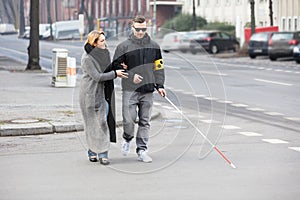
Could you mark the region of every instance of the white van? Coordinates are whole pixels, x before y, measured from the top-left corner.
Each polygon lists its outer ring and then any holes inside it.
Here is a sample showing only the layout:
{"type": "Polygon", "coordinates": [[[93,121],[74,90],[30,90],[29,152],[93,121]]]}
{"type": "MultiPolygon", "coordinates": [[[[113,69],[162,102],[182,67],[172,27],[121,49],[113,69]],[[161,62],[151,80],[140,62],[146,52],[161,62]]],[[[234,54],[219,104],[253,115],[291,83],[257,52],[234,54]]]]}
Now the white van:
{"type": "MultiPolygon", "coordinates": [[[[69,21],[59,21],[52,24],[52,34],[55,40],[56,39],[60,40],[65,39],[80,39],[79,26],[79,20],[71,20],[69,21]]],[[[50,29],[44,33],[42,37],[42,39],[48,39],[50,36],[50,29]]]]}
{"type": "Polygon", "coordinates": [[[0,35],[9,34],[16,34],[17,32],[13,24],[0,24],[0,35]]]}
{"type": "MultiPolygon", "coordinates": [[[[46,31],[50,30],[50,24],[39,24],[39,38],[42,39],[43,35],[46,31]]],[[[26,26],[25,29],[25,31],[22,37],[22,38],[29,39],[30,37],[30,26],[26,26]]]]}

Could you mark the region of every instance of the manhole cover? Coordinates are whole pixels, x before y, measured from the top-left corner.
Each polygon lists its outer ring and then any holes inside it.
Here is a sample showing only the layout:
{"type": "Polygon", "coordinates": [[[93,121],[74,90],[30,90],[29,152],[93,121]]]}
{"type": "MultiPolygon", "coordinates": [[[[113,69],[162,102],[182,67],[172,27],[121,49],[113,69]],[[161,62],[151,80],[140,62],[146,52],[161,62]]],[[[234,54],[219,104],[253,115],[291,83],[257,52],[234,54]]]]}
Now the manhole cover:
{"type": "Polygon", "coordinates": [[[40,121],[36,119],[16,119],[18,120],[13,120],[10,122],[15,123],[36,123],[40,121]]]}

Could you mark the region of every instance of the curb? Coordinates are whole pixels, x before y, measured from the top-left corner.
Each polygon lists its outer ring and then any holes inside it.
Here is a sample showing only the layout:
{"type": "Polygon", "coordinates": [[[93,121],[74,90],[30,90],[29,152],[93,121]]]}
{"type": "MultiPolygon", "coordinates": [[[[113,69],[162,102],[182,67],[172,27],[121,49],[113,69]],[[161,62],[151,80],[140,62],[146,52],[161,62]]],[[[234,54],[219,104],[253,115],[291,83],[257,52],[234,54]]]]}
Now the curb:
{"type": "MultiPolygon", "coordinates": [[[[24,124],[6,124],[0,125],[0,137],[11,136],[16,136],[35,135],[48,134],[73,132],[84,131],[83,123],[79,122],[75,122],[69,121],[64,122],[60,121],[51,121],[49,122],[28,123],[24,124]]],[[[151,120],[158,118],[161,114],[160,112],[156,112],[151,116],[151,120]]],[[[119,127],[122,126],[122,121],[117,121],[115,125],[119,127]]]]}

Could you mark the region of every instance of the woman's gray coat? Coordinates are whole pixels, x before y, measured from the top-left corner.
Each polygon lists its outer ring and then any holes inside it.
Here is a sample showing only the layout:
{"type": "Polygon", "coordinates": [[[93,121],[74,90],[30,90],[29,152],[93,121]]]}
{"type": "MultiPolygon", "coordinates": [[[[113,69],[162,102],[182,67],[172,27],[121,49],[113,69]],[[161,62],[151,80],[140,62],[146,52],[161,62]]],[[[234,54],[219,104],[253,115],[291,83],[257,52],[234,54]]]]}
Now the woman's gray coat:
{"type": "MultiPolygon", "coordinates": [[[[109,64],[110,60],[110,57],[107,48],[102,51],[107,51],[102,54],[96,59],[92,56],[86,52],[82,55],[81,64],[83,75],[80,86],[80,92],[79,96],[80,100],[80,106],[84,122],[84,128],[86,135],[87,144],[89,149],[96,153],[101,153],[109,150],[110,142],[110,133],[109,128],[107,122],[107,102],[105,99],[105,81],[112,80],[116,77],[115,71],[104,72],[104,69],[108,66],[100,66],[102,63],[109,64]],[[99,59],[104,60],[99,64],[99,59]],[[109,57],[100,57],[104,55],[109,57]]],[[[114,106],[114,101],[110,103],[114,106]]],[[[97,51],[101,51],[102,50],[97,49],[97,51]]]]}

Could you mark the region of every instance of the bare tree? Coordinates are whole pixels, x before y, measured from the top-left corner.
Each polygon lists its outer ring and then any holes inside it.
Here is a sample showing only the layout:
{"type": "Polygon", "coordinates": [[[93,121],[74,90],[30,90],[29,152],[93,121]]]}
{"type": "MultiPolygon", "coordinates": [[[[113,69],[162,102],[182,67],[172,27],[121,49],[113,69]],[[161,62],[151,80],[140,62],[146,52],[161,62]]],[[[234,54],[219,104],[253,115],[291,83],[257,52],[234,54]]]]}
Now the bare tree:
{"type": "Polygon", "coordinates": [[[270,22],[270,26],[273,26],[273,8],[272,4],[273,4],[272,0],[269,0],[269,12],[270,22]]]}
{"type": "Polygon", "coordinates": [[[26,69],[27,70],[40,70],[41,68],[39,64],[39,59],[40,61],[39,54],[39,0],[30,0],[30,42],[28,48],[28,63],[26,69]]]}
{"type": "Polygon", "coordinates": [[[195,0],[193,0],[193,12],[192,17],[193,15],[193,21],[192,26],[193,24],[193,30],[196,30],[197,26],[196,28],[196,19],[195,6],[195,0]]]}
{"type": "MultiPolygon", "coordinates": [[[[90,16],[86,8],[85,7],[85,0],[81,0],[81,5],[79,14],[84,14],[88,21],[88,32],[92,31],[93,29],[94,31],[95,22],[94,24],[95,16],[95,7],[93,6],[91,7],[91,11],[90,16]]],[[[95,0],[91,0],[91,5],[95,5],[95,0]]]]}
{"type": "Polygon", "coordinates": [[[53,35],[52,30],[53,32],[52,28],[52,24],[51,9],[51,0],[47,0],[47,8],[48,22],[50,25],[50,36],[49,40],[53,40],[53,35]]]}
{"type": "Polygon", "coordinates": [[[250,4],[251,14],[251,34],[254,34],[255,32],[255,12],[254,7],[255,9],[254,4],[255,6],[255,1],[254,0],[250,0],[250,4]]]}

